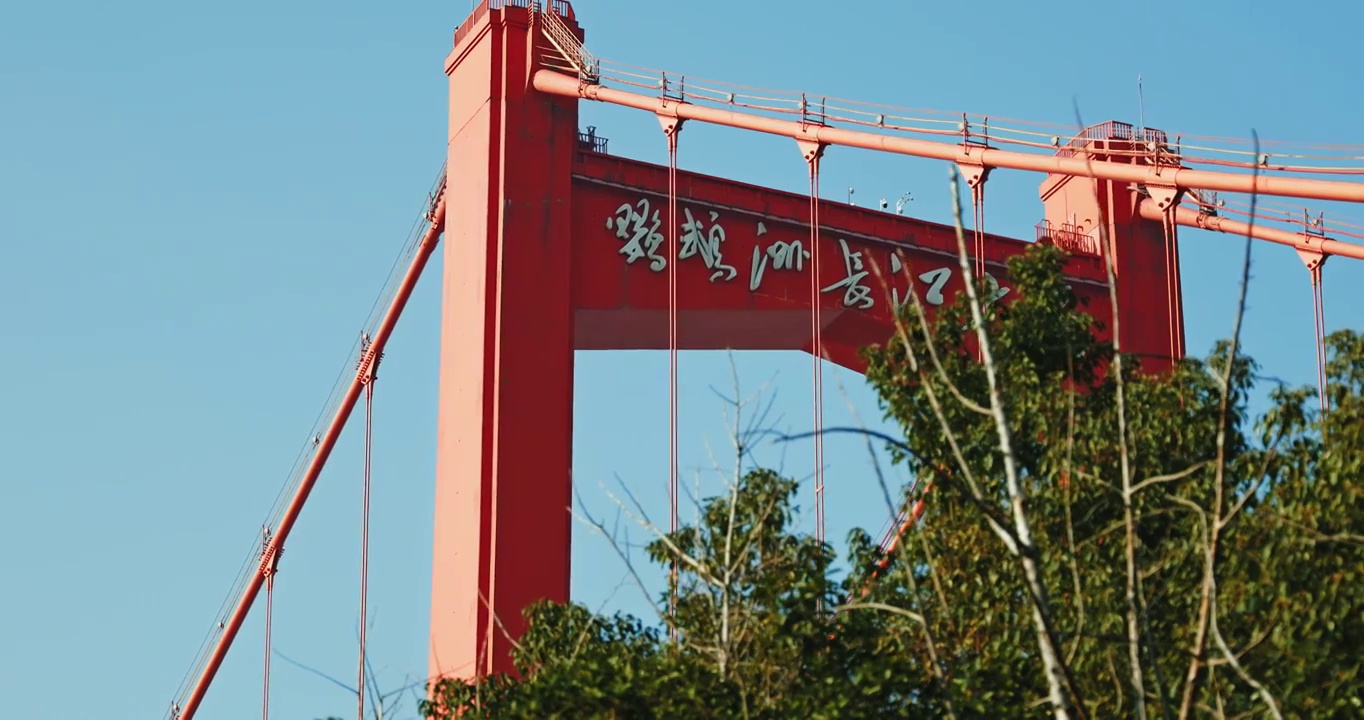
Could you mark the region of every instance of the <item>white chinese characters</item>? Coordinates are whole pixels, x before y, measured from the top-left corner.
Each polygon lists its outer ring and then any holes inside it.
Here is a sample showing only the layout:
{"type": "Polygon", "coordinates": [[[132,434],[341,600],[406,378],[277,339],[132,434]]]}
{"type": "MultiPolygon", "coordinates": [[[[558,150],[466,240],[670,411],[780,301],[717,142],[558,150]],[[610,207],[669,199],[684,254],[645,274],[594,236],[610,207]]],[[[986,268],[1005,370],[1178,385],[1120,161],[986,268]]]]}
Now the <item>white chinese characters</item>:
{"type": "MultiPolygon", "coordinates": [[[[617,208],[614,214],[606,219],[606,228],[613,231],[616,238],[625,242],[618,252],[626,257],[627,265],[642,259],[648,259],[650,271],[661,272],[666,269],[668,260],[659,251],[665,241],[665,236],[660,230],[662,223],[658,209],[652,209],[648,198],[642,198],[634,203],[624,203],[617,208]]],[[[737,276],[737,269],[724,263],[723,247],[726,237],[725,229],[718,223],[719,215],[712,210],[709,214],[710,226],[695,218],[690,208],[684,208],[685,221],[681,226],[680,249],[677,260],[683,260],[699,255],[708,269],[712,270],[711,281],[722,280],[728,281],[737,276]]]]}
{"type": "Polygon", "coordinates": [[[838,242],[841,249],[846,274],[844,278],[821,290],[824,294],[840,289],[844,290],[842,301],[845,307],[860,309],[871,309],[874,305],[871,288],[863,282],[869,272],[864,266],[861,251],[855,252],[851,251],[846,240],[839,238],[838,242]]]}
{"type": "MultiPolygon", "coordinates": [[[[812,256],[803,247],[800,240],[790,242],[778,241],[771,244],[764,249],[760,245],[754,247],[750,276],[749,291],[757,291],[761,285],[764,273],[769,266],[775,271],[793,271],[798,273],[803,270],[804,261],[812,256]]],[[[765,227],[759,222],[759,235],[765,234],[765,227]]]]}
{"type": "Polygon", "coordinates": [[[634,204],[626,203],[618,207],[614,216],[606,218],[606,229],[614,230],[616,238],[628,241],[620,250],[620,254],[625,255],[627,264],[631,264],[642,258],[649,258],[651,271],[659,272],[666,268],[667,259],[657,253],[665,238],[658,230],[661,224],[658,211],[654,210],[650,218],[650,204],[647,198],[642,198],[634,204]]]}
{"type": "MultiPolygon", "coordinates": [[[[872,283],[872,265],[866,246],[853,246],[844,238],[824,236],[833,241],[823,247],[821,281],[839,278],[818,290],[822,294],[837,294],[839,304],[846,308],[865,311],[876,308],[879,283],[872,283]],[[835,258],[832,251],[835,244],[839,251],[835,258]]],[[[618,251],[630,265],[645,259],[651,272],[663,272],[667,267],[668,259],[664,250],[666,239],[659,210],[653,207],[647,197],[632,203],[622,203],[605,222],[606,228],[622,243],[618,251]]],[[[729,283],[737,278],[739,270],[727,262],[724,255],[729,235],[718,211],[680,207],[677,262],[697,257],[710,273],[708,281],[729,283]]],[[[768,229],[760,220],[756,225],[756,241],[752,249],[748,286],[749,292],[759,292],[766,278],[773,273],[804,273],[812,258],[811,250],[800,240],[763,241],[768,229]]],[[[919,287],[924,304],[941,307],[948,299],[944,293],[958,268],[947,264],[916,274],[913,286],[919,287]]],[[[903,285],[904,263],[899,254],[892,252],[888,254],[890,272],[887,277],[891,307],[898,308],[911,301],[908,292],[894,286],[903,285]]],[[[1011,289],[1000,285],[996,278],[987,273],[985,278],[988,290],[983,299],[986,305],[995,303],[1010,293],[1011,289]]]]}
{"type": "Polygon", "coordinates": [[[716,222],[719,216],[714,210],[709,213],[711,224],[708,231],[703,222],[695,219],[690,209],[683,208],[686,220],[682,227],[681,248],[679,252],[679,260],[685,260],[699,253],[706,267],[713,271],[710,277],[711,283],[722,278],[726,281],[732,280],[737,274],[737,269],[723,263],[722,246],[725,240],[725,229],[716,222]]]}

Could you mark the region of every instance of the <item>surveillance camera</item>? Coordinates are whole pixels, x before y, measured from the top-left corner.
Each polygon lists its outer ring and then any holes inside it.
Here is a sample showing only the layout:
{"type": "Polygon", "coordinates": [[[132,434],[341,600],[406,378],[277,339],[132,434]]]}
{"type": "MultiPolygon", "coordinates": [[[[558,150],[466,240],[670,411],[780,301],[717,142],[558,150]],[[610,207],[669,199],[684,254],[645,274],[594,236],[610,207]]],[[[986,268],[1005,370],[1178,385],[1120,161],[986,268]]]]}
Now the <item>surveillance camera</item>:
{"type": "Polygon", "coordinates": [[[879,202],[879,204],[881,209],[887,209],[888,205],[888,201],[883,197],[879,202]]]}

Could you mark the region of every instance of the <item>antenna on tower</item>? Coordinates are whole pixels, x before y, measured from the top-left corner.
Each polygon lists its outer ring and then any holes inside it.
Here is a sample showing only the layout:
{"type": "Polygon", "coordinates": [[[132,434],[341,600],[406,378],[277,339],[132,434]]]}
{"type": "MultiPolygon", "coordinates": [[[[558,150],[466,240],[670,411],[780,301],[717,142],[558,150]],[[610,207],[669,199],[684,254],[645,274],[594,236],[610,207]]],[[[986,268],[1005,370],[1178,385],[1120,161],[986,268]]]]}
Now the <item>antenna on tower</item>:
{"type": "Polygon", "coordinates": [[[1145,130],[1144,117],[1144,103],[1143,80],[1141,74],[1139,74],[1138,79],[1139,112],[1139,127],[1143,134],[1145,130]]]}

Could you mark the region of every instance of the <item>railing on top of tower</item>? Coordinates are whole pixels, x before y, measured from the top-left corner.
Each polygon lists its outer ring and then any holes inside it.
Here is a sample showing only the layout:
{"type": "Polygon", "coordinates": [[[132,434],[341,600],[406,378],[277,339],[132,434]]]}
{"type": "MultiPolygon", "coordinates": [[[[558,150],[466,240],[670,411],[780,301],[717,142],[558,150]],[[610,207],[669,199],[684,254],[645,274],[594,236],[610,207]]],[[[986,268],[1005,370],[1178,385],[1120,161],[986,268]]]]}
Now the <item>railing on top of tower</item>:
{"type": "Polygon", "coordinates": [[[1151,128],[1136,128],[1129,123],[1118,121],[1107,121],[1094,125],[1085,127],[1056,153],[1062,156],[1072,156],[1091,141],[1103,141],[1114,140],[1145,144],[1148,148],[1168,146],[1168,136],[1164,131],[1151,128]]]}
{"type": "MultiPolygon", "coordinates": [[[[517,8],[530,10],[538,12],[541,4],[538,0],[483,0],[480,4],[473,9],[470,14],[455,31],[453,44],[457,46],[462,39],[468,35],[474,25],[490,10],[500,10],[506,8],[517,8]]],[[[550,0],[550,12],[558,16],[576,22],[576,17],[568,0],[550,0]]]]}
{"type": "MultiPolygon", "coordinates": [[[[1084,128],[1056,151],[1057,157],[1073,157],[1083,154],[1084,149],[1093,148],[1099,143],[1104,143],[1101,152],[1108,155],[1145,157],[1151,164],[1169,167],[1181,166],[1182,153],[1177,141],[1176,147],[1172,150],[1169,144],[1168,135],[1162,130],[1151,128],[1137,128],[1126,122],[1111,120],[1084,128]]],[[[1052,136],[1053,145],[1059,142],[1059,136],[1052,136]]]]}
{"type": "Polygon", "coordinates": [[[458,46],[478,22],[491,10],[514,8],[528,10],[540,23],[541,33],[569,66],[555,69],[577,72],[580,78],[593,82],[599,81],[600,62],[587,50],[564,20],[576,22],[576,17],[568,0],[550,0],[546,3],[539,0],[483,0],[457,29],[454,34],[453,45],[458,46]]]}
{"type": "Polygon", "coordinates": [[[561,17],[560,5],[567,11],[569,6],[562,0],[550,0],[551,12],[542,12],[540,2],[531,1],[531,11],[538,18],[542,34],[569,65],[569,69],[577,72],[579,78],[591,82],[600,82],[600,61],[587,50],[577,36],[570,30],[561,17]]]}

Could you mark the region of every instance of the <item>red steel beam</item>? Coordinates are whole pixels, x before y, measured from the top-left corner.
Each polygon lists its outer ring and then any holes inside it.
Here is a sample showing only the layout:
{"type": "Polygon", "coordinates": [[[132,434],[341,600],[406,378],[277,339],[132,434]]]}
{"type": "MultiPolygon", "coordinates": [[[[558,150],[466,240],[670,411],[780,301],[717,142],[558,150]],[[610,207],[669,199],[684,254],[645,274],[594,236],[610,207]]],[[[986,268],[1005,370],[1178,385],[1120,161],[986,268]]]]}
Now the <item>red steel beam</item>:
{"type": "MultiPolygon", "coordinates": [[[[419,244],[412,260],[378,326],[367,350],[363,354],[355,375],[319,443],[318,447],[267,546],[265,555],[267,559],[278,552],[284,545],[360,396],[371,365],[383,350],[442,234],[446,206],[443,184],[430,216],[430,224],[419,244]]],[[[199,706],[259,593],[266,578],[259,563],[227,622],[221,635],[178,715],[178,720],[190,720],[199,706]]]]}
{"type": "MultiPolygon", "coordinates": [[[[1189,207],[1177,207],[1174,221],[1179,225],[1244,236],[1248,234],[1257,239],[1289,246],[1301,251],[1316,252],[1326,255],[1335,255],[1357,259],[1364,259],[1364,246],[1323,238],[1318,238],[1261,225],[1252,226],[1248,223],[1232,220],[1219,216],[1205,214],[1189,207]]],[[[1164,211],[1151,199],[1142,200],[1139,211],[1143,218],[1159,221],[1164,217],[1164,211]]]]}
{"type": "Polygon", "coordinates": [[[1182,188],[1354,202],[1364,202],[1364,183],[1258,176],[1181,168],[1165,168],[979,148],[803,123],[675,101],[605,87],[551,70],[538,70],[533,79],[534,88],[547,94],[599,101],[677,117],[830,145],[838,145],[983,166],[1182,188]]]}

